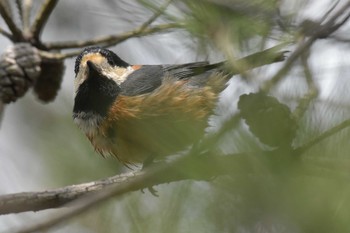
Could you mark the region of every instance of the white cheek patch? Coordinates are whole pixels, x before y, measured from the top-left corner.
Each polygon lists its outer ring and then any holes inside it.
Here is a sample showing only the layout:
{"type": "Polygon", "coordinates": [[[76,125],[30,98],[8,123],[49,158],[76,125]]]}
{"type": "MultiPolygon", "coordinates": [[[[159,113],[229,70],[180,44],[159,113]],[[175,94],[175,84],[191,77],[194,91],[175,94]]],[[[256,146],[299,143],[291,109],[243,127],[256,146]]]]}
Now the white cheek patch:
{"type": "MultiPolygon", "coordinates": [[[[102,75],[108,78],[113,80],[119,85],[125,81],[129,75],[135,71],[132,67],[133,66],[128,66],[127,68],[121,67],[110,67],[108,64],[108,67],[102,68],[101,67],[101,71],[102,75]]],[[[74,81],[74,97],[75,97],[78,91],[79,86],[86,80],[88,75],[88,71],[85,64],[80,67],[80,70],[76,77],[74,81]]]]}
{"type": "Polygon", "coordinates": [[[129,75],[135,71],[131,66],[128,66],[125,73],[120,77],[121,82],[117,84],[119,84],[119,85],[123,82],[125,81],[128,76],[129,75]]]}
{"type": "Polygon", "coordinates": [[[102,73],[103,75],[113,80],[119,85],[125,81],[128,76],[129,75],[135,71],[131,66],[126,67],[128,68],[117,67],[111,68],[113,69],[103,70],[102,73]]]}
{"type": "Polygon", "coordinates": [[[87,76],[87,69],[81,67],[79,72],[75,78],[74,83],[74,96],[75,96],[77,92],[80,85],[86,80],[87,76]]]}

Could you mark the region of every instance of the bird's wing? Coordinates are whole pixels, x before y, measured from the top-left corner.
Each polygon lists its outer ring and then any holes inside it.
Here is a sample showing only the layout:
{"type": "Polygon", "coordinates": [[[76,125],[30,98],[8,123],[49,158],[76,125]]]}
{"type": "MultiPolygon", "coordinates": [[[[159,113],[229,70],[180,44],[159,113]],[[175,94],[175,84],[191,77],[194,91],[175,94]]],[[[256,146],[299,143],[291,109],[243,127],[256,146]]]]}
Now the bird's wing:
{"type": "Polygon", "coordinates": [[[139,68],[129,75],[125,81],[121,84],[121,95],[133,96],[147,93],[152,92],[152,91],[160,86],[162,82],[162,77],[164,76],[164,72],[162,66],[160,65],[144,65],[139,68]]]}
{"type": "Polygon", "coordinates": [[[187,79],[192,78],[209,70],[214,69],[222,65],[221,63],[211,64],[207,62],[197,62],[193,63],[189,63],[177,65],[144,65],[139,68],[129,75],[127,79],[121,84],[121,94],[124,95],[133,96],[147,93],[151,92],[157,88],[162,84],[164,77],[168,77],[176,80],[187,79]]]}
{"type": "Polygon", "coordinates": [[[187,79],[204,72],[208,70],[207,66],[210,66],[208,62],[197,62],[193,63],[190,63],[178,65],[163,65],[163,68],[164,72],[168,74],[168,76],[172,77],[176,79],[187,79]]]}

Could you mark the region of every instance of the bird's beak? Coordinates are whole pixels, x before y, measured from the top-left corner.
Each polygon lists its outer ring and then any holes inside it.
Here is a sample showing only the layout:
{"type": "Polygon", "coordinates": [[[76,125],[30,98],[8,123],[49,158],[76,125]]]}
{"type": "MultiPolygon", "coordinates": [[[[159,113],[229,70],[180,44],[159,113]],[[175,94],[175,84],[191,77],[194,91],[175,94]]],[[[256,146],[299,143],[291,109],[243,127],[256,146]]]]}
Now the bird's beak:
{"type": "Polygon", "coordinates": [[[87,61],[86,64],[89,68],[89,71],[93,71],[98,72],[98,69],[96,65],[91,61],[87,61]]]}
{"type": "Polygon", "coordinates": [[[86,62],[88,69],[88,77],[95,77],[99,75],[100,75],[100,68],[93,63],[94,62],[88,61],[87,60],[87,64],[86,62]]]}

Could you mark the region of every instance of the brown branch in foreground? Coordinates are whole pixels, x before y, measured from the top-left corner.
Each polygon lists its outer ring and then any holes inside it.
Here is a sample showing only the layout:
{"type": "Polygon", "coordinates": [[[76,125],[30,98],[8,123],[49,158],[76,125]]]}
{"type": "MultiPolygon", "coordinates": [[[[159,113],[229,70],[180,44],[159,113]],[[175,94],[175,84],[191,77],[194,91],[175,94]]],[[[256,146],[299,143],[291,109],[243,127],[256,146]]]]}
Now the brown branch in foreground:
{"type": "Polygon", "coordinates": [[[186,156],[167,164],[156,166],[145,171],[136,176],[132,177],[126,182],[121,183],[107,187],[99,192],[84,196],[70,203],[69,204],[70,208],[65,209],[49,219],[44,220],[34,225],[27,225],[22,229],[11,232],[24,233],[42,231],[48,230],[52,227],[84,212],[84,213],[92,207],[105,201],[112,197],[116,197],[128,192],[145,188],[158,184],[188,179],[203,180],[213,178],[211,177],[226,174],[250,174],[256,167],[261,166],[260,159],[264,156],[250,156],[247,154],[236,154],[231,156],[186,156]]]}
{"type": "MultiPolygon", "coordinates": [[[[160,184],[189,179],[194,179],[205,180],[211,177],[229,173],[243,171],[242,160],[244,155],[240,154],[236,154],[231,156],[201,156],[185,158],[174,164],[166,164],[143,171],[131,172],[92,182],[68,186],[61,188],[39,192],[26,192],[13,194],[9,194],[0,196],[0,214],[18,213],[28,211],[37,211],[52,208],[58,208],[80,197],[100,190],[107,189],[111,186],[115,188],[121,186],[122,193],[141,189],[160,184]],[[191,163],[196,165],[190,167],[191,163]],[[237,167],[239,163],[241,168],[237,167]],[[165,171],[163,167],[166,167],[165,171]],[[123,188],[125,186],[128,188],[123,188]]],[[[244,158],[249,158],[245,154],[244,158]]]]}
{"type": "Polygon", "coordinates": [[[4,195],[0,196],[0,214],[18,213],[28,211],[36,211],[53,208],[57,208],[83,195],[96,191],[100,190],[112,184],[123,182],[127,182],[128,179],[137,175],[138,175],[137,171],[123,174],[92,182],[85,183],[81,184],[68,186],[61,188],[39,192],[25,192],[13,194],[4,195]]]}

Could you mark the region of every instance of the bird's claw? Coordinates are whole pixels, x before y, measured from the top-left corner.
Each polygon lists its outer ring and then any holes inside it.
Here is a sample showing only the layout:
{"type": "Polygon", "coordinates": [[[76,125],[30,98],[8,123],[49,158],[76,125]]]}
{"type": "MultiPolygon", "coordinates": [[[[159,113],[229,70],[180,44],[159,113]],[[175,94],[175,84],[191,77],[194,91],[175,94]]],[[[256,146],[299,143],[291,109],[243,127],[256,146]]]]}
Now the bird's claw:
{"type": "MultiPolygon", "coordinates": [[[[158,192],[157,190],[152,187],[154,186],[151,186],[147,188],[150,193],[155,197],[159,197],[158,192]]],[[[143,188],[142,190],[141,188],[141,192],[144,193],[145,193],[143,188]]]]}

